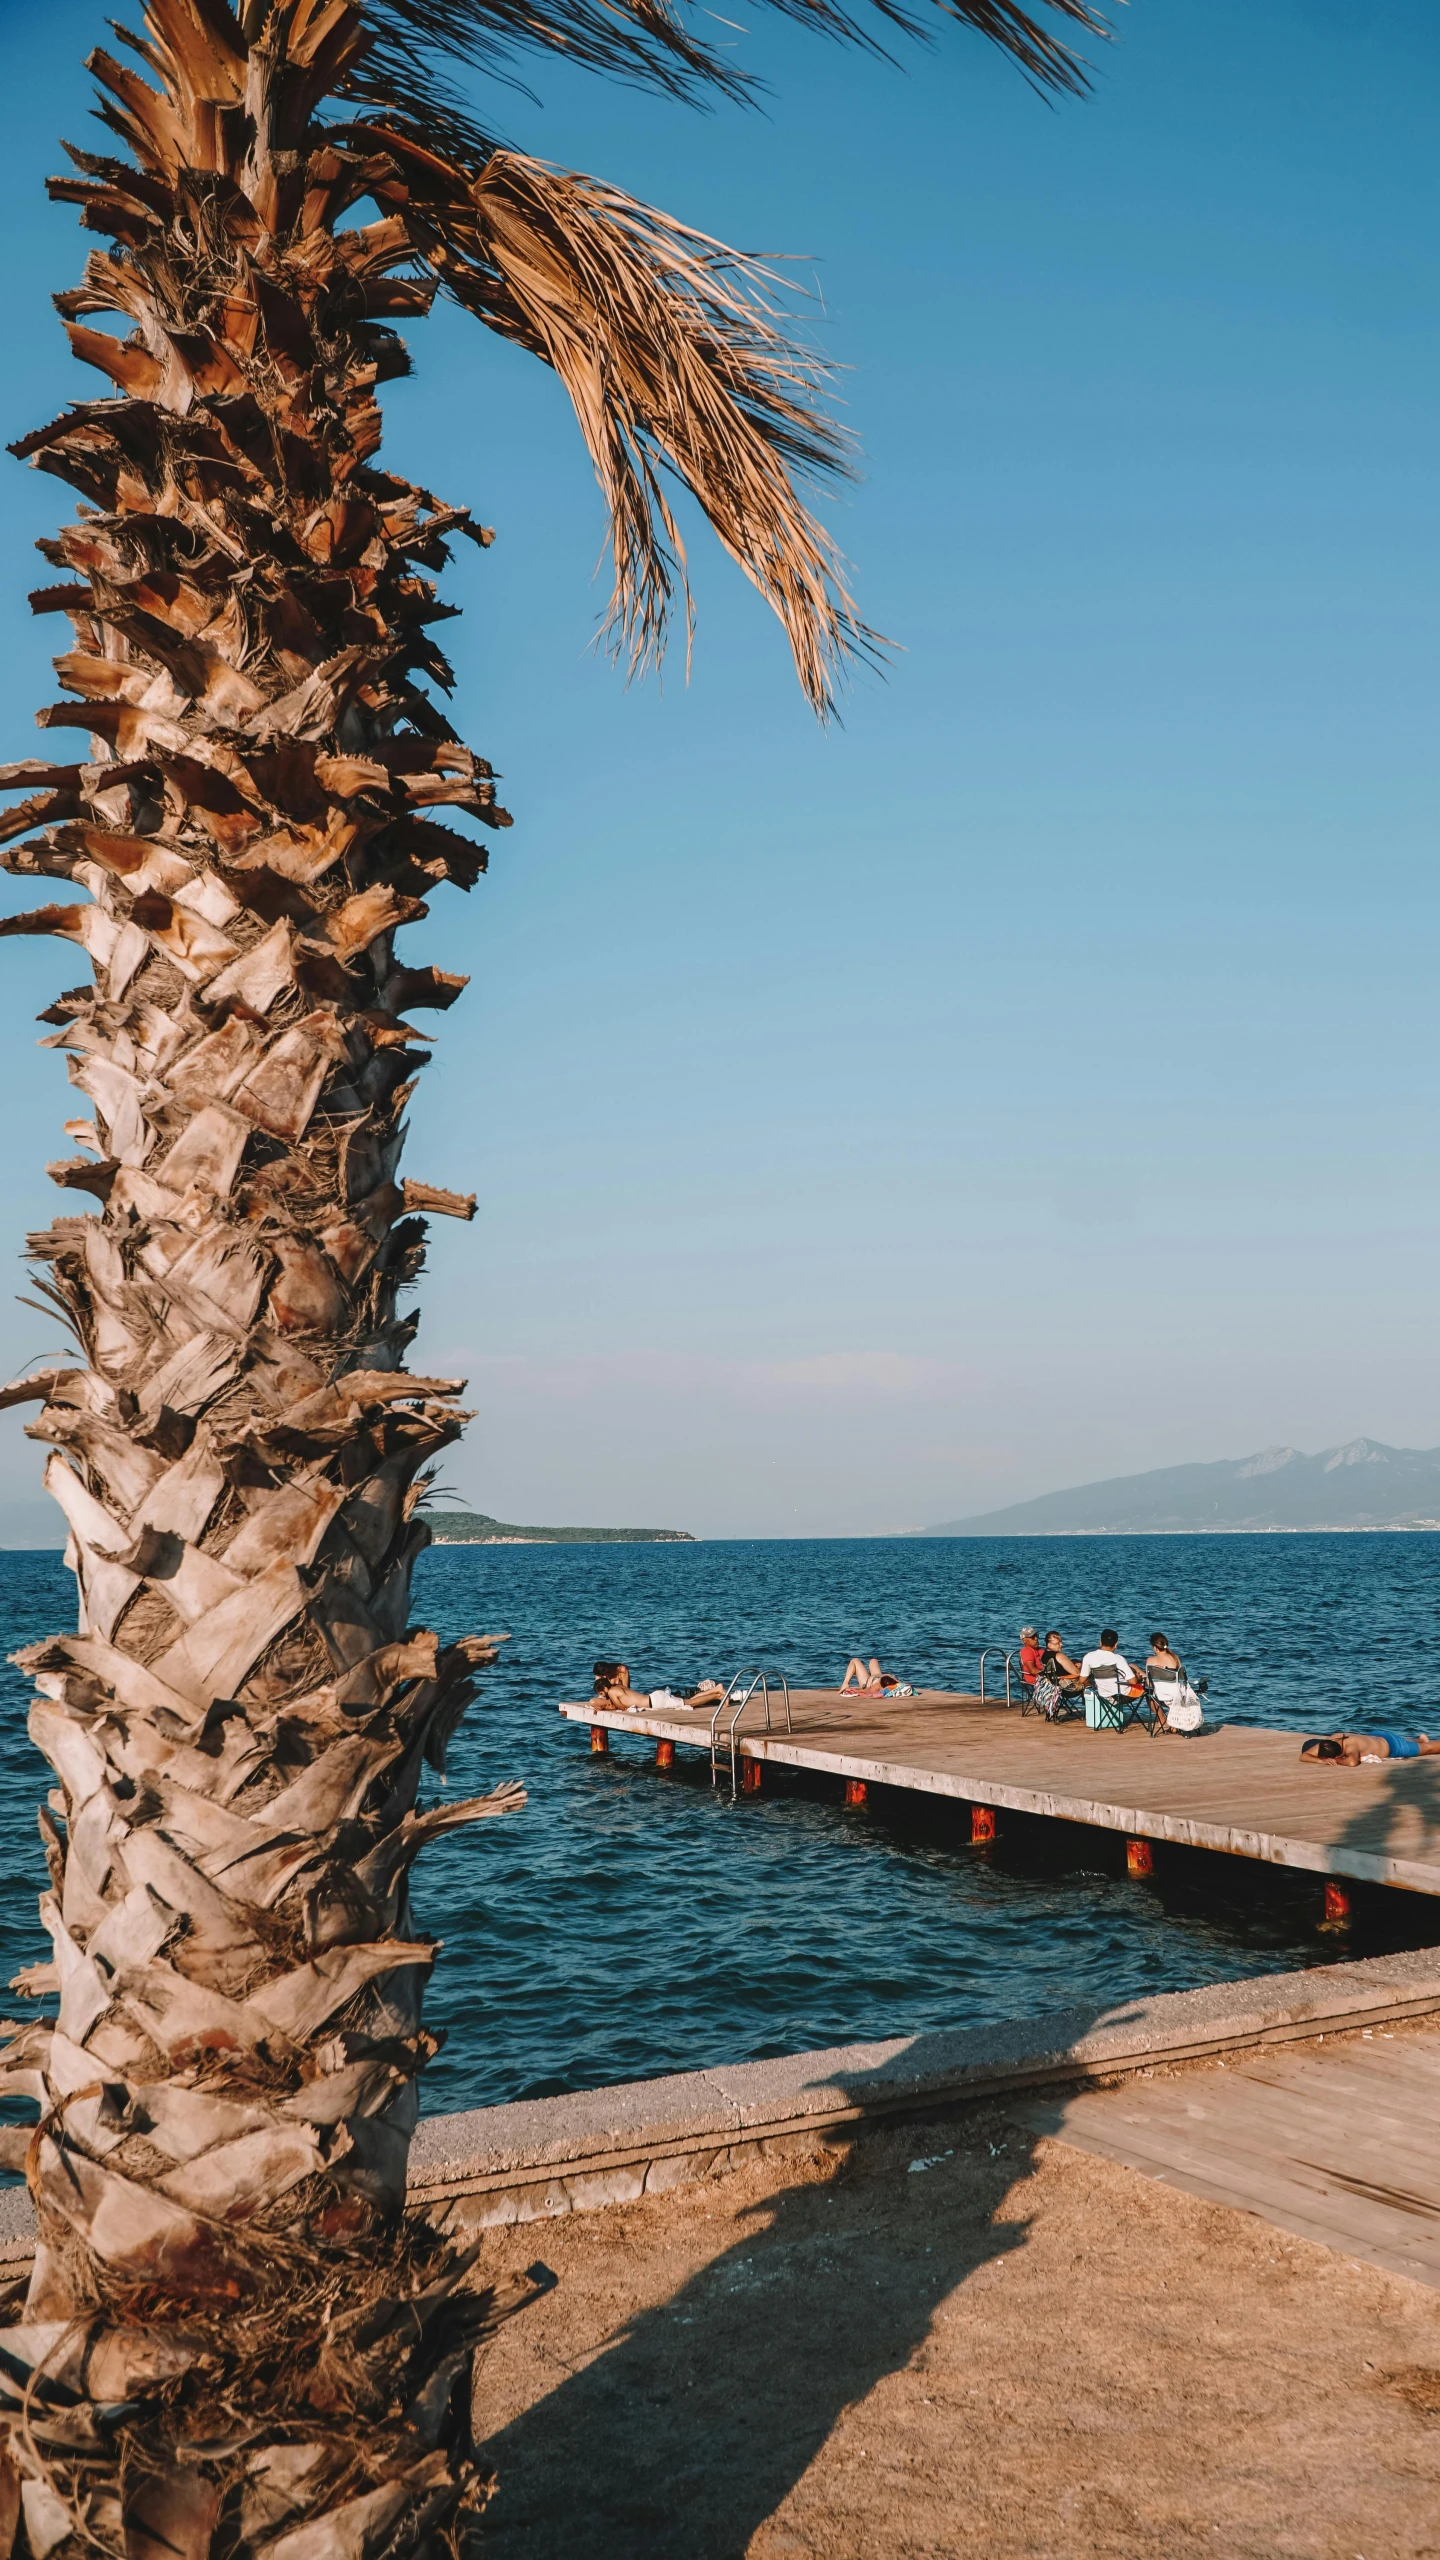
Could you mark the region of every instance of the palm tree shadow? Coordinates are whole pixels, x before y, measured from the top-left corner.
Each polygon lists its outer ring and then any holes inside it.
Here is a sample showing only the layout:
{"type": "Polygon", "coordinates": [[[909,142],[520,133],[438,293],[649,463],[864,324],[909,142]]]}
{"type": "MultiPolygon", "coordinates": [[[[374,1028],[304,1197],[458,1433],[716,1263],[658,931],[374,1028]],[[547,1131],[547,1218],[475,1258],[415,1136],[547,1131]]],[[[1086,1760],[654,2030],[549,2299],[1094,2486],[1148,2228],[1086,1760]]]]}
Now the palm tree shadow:
{"type": "MultiPolygon", "coordinates": [[[[1351,1806],[1333,1839],[1335,1847],[1415,1861],[1440,1872],[1440,1758],[1429,1757],[1416,1760],[1386,1761],[1367,1773],[1378,1783],[1378,1794],[1367,1789],[1365,1800],[1351,1806]]],[[[1342,1784],[1347,1773],[1334,1774],[1331,1783],[1342,1784]]]]}
{"type": "MultiPolygon", "coordinates": [[[[682,2560],[737,2560],[822,2449],[841,2415],[916,2356],[944,2299],[977,2270],[1025,2244],[1027,2223],[998,2219],[1006,2194],[1029,2167],[1035,2134],[1007,2124],[1003,2149],[934,2120],[867,2136],[834,2180],[794,2185],[761,2201],[745,2217],[751,2228],[662,2304],[630,2317],[595,2357],[484,2444],[501,2482],[485,2520],[487,2545],[543,2560],[682,2560]]],[[[939,2037],[918,2037],[905,2056],[920,2072],[939,2037]]],[[[1092,2011],[1066,2022],[1077,2033],[1114,2012],[1092,2011]]],[[[847,2095],[863,2096],[866,2074],[844,2081],[847,2095]]]]}
{"type": "MultiPolygon", "coordinates": [[[[919,2245],[897,2248],[893,2229],[856,2223],[841,2185],[796,2186],[753,2209],[747,2234],[690,2280],[669,2302],[631,2318],[599,2357],[481,2448],[499,2472],[499,2492],[486,2514],[486,2547],[522,2551],[529,2560],[727,2560],[741,2560],[758,2526],[774,2512],[823,2447],[844,2410],[913,2358],[940,2303],[976,2268],[1024,2241],[1024,2226],[991,2220],[960,2227],[941,2207],[919,2245]]],[[[1024,2163],[1018,2137],[990,2180],[991,2213],[1024,2163]]]]}

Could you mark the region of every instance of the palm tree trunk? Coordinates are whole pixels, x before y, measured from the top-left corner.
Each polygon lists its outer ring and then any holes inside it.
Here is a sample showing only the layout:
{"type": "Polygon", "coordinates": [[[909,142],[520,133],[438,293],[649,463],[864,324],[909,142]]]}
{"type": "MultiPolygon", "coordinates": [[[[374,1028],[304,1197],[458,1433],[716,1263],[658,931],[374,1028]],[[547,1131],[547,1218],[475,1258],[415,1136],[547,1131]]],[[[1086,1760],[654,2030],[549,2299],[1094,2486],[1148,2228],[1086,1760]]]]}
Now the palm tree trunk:
{"type": "Polygon", "coordinates": [[[407,1622],[425,1468],[462,1427],[457,1383],[404,1370],[415,1321],[397,1301],[422,1264],[423,1210],[470,1216],[474,1201],[400,1177],[405,1107],[427,1049],[407,1015],[452,1003],[464,980],[397,959],[394,939],[438,882],[472,886],[485,854],[433,811],[503,824],[488,766],[458,742],[416,677],[447,685],[430,571],[470,519],[377,467],[377,385],[407,366],[387,319],[426,309],[434,286],[388,273],[408,248],[394,219],[336,233],[381,166],[315,135],[313,111],[362,39],[354,0],[304,0],[236,20],[221,0],[149,0],[143,74],[97,55],[107,117],[139,164],[85,156],[54,191],[113,241],[61,303],[75,351],[115,385],[16,447],[85,501],[47,552],[61,580],[33,600],[74,624],[44,728],[89,732],[87,760],[8,767],[29,798],[3,823],[12,871],[73,879],[90,894],[0,925],[81,943],[93,974],[43,1015],[89,1108],[53,1178],[82,1199],[28,1247],[79,1349],[3,1400],[33,1399],[80,1592],[79,1629],[31,1648],[32,1736],[59,1780],[40,1819],[53,1886],[40,1906],[55,1957],[15,1987],[59,1998],[54,2021],[13,2029],[4,2085],[38,2102],[38,2129],[16,2137],[41,2230],[29,2296],[0,2343],[0,2553],[269,2554],[280,2560],[447,2549],[484,2492],[464,2424],[465,2358],[488,2304],[464,2283],[472,2258],[402,2211],[433,1943],[410,1920],[407,1871],[428,1837],[524,1801],[516,1788],[426,1813],[416,1803],[498,1638],[447,1645],[407,1622]],[[89,324],[118,308],[133,325],[124,341],[89,324]]]}

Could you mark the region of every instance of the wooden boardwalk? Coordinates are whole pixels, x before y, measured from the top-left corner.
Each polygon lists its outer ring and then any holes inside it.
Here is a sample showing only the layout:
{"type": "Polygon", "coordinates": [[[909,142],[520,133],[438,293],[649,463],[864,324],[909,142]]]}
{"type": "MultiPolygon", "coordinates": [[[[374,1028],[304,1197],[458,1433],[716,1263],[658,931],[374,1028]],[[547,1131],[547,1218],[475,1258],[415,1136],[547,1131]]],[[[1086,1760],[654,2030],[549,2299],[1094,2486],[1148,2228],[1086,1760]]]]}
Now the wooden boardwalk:
{"type": "MultiPolygon", "coordinates": [[[[1301,1762],[1295,1733],[1229,1724],[1193,1737],[1093,1732],[1074,1722],[1056,1726],[955,1693],[929,1692],[895,1701],[813,1690],[791,1691],[793,1733],[774,1709],[768,1732],[758,1700],[746,1708],[736,1740],[742,1762],[786,1766],[1106,1829],[1136,1840],[1175,1842],[1320,1875],[1440,1894],[1440,1758],[1383,1763],[1351,1770],[1301,1762]]],[[[566,1701],[559,1713],[603,1733],[633,1732],[680,1749],[710,1751],[710,1709],[627,1713],[566,1701]]],[[[728,1784],[730,1760],[721,1725],[722,1766],[728,1784]]]]}
{"type": "Polygon", "coordinates": [[[1440,2106],[1440,2030],[1374,2030],[1293,2052],[1276,2051],[1017,2110],[1025,2126],[1137,2169],[1155,2180],[1254,2214],[1288,2232],[1440,2289],[1440,2154],[1433,2131],[1440,2106]]]}

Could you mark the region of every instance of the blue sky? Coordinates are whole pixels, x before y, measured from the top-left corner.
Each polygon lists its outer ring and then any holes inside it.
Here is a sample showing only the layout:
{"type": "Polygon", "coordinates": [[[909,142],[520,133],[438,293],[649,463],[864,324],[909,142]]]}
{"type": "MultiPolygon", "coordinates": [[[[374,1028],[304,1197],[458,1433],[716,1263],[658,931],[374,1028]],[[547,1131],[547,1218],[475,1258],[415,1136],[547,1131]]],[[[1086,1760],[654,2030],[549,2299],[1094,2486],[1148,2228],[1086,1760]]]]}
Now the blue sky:
{"type": "MultiPolygon", "coordinates": [[[[678,1523],[709,1534],[862,1533],[919,1524],[1105,1473],[1352,1436],[1440,1443],[1435,1323],[1436,296],[1440,23],[1425,0],[1132,0],[1088,103],[1043,104],[981,43],[952,31],[894,71],[760,23],[744,50],[775,84],[769,114],[693,116],[569,74],[485,105],[519,145],[604,175],[741,246],[810,256],[867,477],[830,512],[870,619],[902,644],[886,681],[859,680],[837,731],[815,729],[766,610],[703,532],[692,541],[700,619],[694,668],[629,690],[589,646],[602,600],[599,500],[562,392],[549,374],[451,311],[410,332],[417,376],[388,393],[388,459],[497,526],[496,547],[452,572],[458,725],[501,768],[516,824],[469,902],[447,893],[412,942],[473,975],[416,1100],[410,1170],[481,1195],[477,1224],[436,1233],[420,1358],[469,1373],[480,1416],[449,1474],[466,1497],[509,1518],[678,1523]]],[[[7,440],[91,387],[71,364],[47,297],[78,274],[82,236],[41,191],[61,130],[82,138],[98,6],[0,12],[12,121],[0,181],[9,286],[0,425],[7,440]]],[[[0,945],[8,1232],[48,1221],[68,1088],[30,1019],[68,967],[59,945],[0,945]]],[[[0,687],[10,755],[30,754],[56,637],[25,610],[34,540],[64,507],[59,484],[4,464],[0,687]]],[[[0,1446],[0,1538],[46,1535],[36,1453],[9,1417],[0,1446]]],[[[39,1317],[0,1309],[0,1359],[14,1367],[51,1344],[39,1317]]]]}

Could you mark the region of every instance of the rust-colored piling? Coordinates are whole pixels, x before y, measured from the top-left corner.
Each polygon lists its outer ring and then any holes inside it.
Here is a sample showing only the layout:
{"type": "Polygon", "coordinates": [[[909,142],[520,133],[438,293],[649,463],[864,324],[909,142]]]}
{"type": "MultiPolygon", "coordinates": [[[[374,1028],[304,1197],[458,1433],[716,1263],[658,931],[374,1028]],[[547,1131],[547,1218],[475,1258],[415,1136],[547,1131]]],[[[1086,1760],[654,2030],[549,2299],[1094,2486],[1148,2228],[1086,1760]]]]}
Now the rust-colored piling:
{"type": "Polygon", "coordinates": [[[1324,1921],[1327,1926],[1343,1926],[1348,1924],[1351,1918],[1351,1897],[1348,1888],[1328,1879],[1325,1888],[1324,1921]]]}
{"type": "Polygon", "coordinates": [[[996,1809],[991,1805],[975,1804],[971,1806],[971,1845],[991,1843],[996,1839],[996,1809]]]}
{"type": "Polygon", "coordinates": [[[596,1724],[590,1728],[590,1747],[593,1755],[606,1755],[610,1747],[608,1728],[596,1724]]]}
{"type": "Polygon", "coordinates": [[[741,1757],[739,1765],[739,1785],[742,1792],[751,1793],[760,1791],[762,1782],[762,1763],[756,1758],[747,1754],[741,1757]]]}
{"type": "Polygon", "coordinates": [[[863,1807],[868,1801],[868,1782],[850,1777],[845,1783],[845,1805],[853,1807],[863,1807]]]}
{"type": "Polygon", "coordinates": [[[1128,1839],[1126,1845],[1127,1871],[1130,1878],[1140,1880],[1151,1878],[1153,1871],[1153,1848],[1151,1842],[1145,1839],[1128,1839]]]}
{"type": "Polygon", "coordinates": [[[673,1740],[661,1738],[657,1741],[655,1757],[655,1767],[661,1770],[670,1768],[674,1764],[675,1746],[673,1740]]]}

